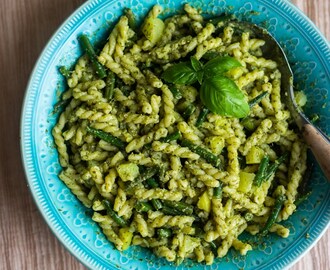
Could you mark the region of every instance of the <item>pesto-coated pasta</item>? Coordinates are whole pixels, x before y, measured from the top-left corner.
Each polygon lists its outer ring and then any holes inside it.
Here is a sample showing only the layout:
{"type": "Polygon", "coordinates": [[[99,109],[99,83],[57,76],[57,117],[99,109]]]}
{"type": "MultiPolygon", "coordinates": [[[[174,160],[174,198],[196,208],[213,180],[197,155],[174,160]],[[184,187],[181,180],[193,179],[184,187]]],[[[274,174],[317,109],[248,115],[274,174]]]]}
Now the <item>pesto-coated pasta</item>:
{"type": "Polygon", "coordinates": [[[158,5],[154,6],[146,17],[140,29],[132,29],[128,17],[124,14],[111,31],[108,39],[98,55],[99,62],[115,80],[110,84],[108,78],[99,79],[87,55],[79,58],[67,81],[68,88],[61,97],[68,102],[52,131],[62,169],[58,176],[82,203],[94,212],[92,218],[100,226],[108,240],[119,250],[125,250],[131,245],[137,245],[151,249],[157,255],[177,264],[188,258],[210,265],[217,258],[223,258],[232,247],[244,257],[253,247],[237,238],[245,231],[253,235],[264,232],[275,233],[282,237],[288,237],[290,230],[279,223],[291,216],[296,208],[295,202],[298,196],[298,189],[306,169],[306,147],[291,124],[291,116],[281,98],[281,74],[274,59],[265,59],[261,48],[266,42],[238,28],[230,21],[223,20],[216,24],[203,17],[199,10],[185,3],[182,13],[161,20],[162,8],[158,5]],[[251,106],[248,116],[243,119],[214,113],[203,101],[198,83],[203,79],[196,77],[182,82],[182,77],[176,77],[177,81],[170,83],[163,75],[175,65],[191,62],[194,69],[205,67],[210,58],[230,57],[239,63],[224,75],[238,87],[247,102],[253,101],[262,94],[263,98],[251,106]],[[273,218],[273,211],[279,205],[278,214],[273,218]],[[278,203],[278,198],[283,198],[283,204],[278,203]],[[261,164],[266,164],[263,171],[261,164]],[[272,216],[272,223],[267,223],[272,216]]]}

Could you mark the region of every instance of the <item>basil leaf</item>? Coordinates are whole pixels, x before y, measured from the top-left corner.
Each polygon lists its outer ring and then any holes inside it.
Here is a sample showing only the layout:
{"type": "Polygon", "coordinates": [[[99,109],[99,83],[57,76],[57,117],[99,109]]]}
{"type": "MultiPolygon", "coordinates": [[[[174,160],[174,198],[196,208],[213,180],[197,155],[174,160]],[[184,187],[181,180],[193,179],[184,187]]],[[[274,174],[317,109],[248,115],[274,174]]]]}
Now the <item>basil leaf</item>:
{"type": "Polygon", "coordinates": [[[216,114],[235,117],[240,118],[246,117],[248,114],[250,109],[248,104],[242,91],[238,87],[235,82],[228,78],[221,76],[216,76],[218,77],[209,78],[202,83],[200,95],[202,101],[207,108],[211,111],[216,114]]]}
{"type": "Polygon", "coordinates": [[[204,70],[201,70],[197,71],[197,79],[200,84],[202,84],[203,79],[204,75],[204,70]]]}
{"type": "Polygon", "coordinates": [[[239,61],[232,57],[226,56],[219,56],[209,61],[205,64],[204,69],[205,77],[222,76],[223,76],[225,72],[229,71],[231,69],[238,67],[242,66],[241,65],[239,61]]]}
{"type": "Polygon", "coordinates": [[[191,65],[196,72],[202,70],[203,68],[203,66],[201,62],[194,57],[192,57],[190,58],[191,62],[191,65]]]}
{"type": "Polygon", "coordinates": [[[163,72],[162,77],[165,81],[172,83],[179,84],[191,84],[197,81],[197,72],[192,68],[191,64],[186,62],[182,62],[171,66],[163,72]]]}

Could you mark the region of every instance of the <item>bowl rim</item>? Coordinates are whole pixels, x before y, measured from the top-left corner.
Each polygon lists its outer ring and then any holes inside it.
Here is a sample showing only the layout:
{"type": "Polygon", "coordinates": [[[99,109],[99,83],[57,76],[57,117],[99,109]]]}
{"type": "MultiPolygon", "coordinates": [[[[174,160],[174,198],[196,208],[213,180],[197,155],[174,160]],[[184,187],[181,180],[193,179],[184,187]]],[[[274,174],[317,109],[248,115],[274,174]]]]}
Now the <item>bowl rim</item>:
{"type": "MultiPolygon", "coordinates": [[[[24,96],[21,109],[20,124],[20,146],[21,158],[28,187],[35,203],[44,220],[52,232],[61,243],[64,248],[78,261],[85,266],[92,270],[95,265],[95,258],[88,258],[85,253],[83,257],[80,247],[76,248],[69,244],[56,225],[46,212],[41,201],[39,201],[37,192],[34,188],[32,178],[36,177],[37,172],[31,167],[27,159],[27,157],[33,146],[28,147],[24,144],[26,134],[25,130],[26,122],[26,114],[28,110],[30,92],[42,62],[51,46],[61,34],[66,34],[74,29],[74,27],[67,28],[68,25],[79,26],[79,22],[73,20],[80,14],[96,7],[116,2],[116,0],[112,0],[108,1],[104,0],[89,0],[77,7],[60,25],[48,40],[41,52],[35,63],[26,85],[24,96]]],[[[300,16],[308,23],[311,28],[324,43],[330,48],[329,42],[322,33],[316,26],[313,21],[289,0],[258,0],[271,6],[274,3],[281,3],[286,5],[300,16]]],[[[318,235],[298,256],[285,266],[285,270],[291,267],[313,248],[322,237],[326,231],[330,228],[330,218],[327,223],[318,235]]],[[[31,140],[33,137],[33,124],[31,130],[31,140]]],[[[116,269],[115,266],[109,266],[113,269],[116,269]]],[[[37,166],[34,163],[33,166],[37,166]]]]}

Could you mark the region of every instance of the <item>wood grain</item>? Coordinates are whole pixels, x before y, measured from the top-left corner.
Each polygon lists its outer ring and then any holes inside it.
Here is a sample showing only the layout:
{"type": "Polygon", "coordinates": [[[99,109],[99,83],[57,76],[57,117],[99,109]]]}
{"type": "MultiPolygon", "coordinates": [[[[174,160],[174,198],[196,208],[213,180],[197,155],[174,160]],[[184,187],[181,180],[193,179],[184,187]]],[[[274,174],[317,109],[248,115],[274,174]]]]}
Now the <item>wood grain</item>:
{"type": "MultiPolygon", "coordinates": [[[[29,75],[39,54],[52,34],[69,14],[85,1],[82,0],[59,0],[55,1],[45,0],[0,0],[0,79],[1,83],[0,100],[0,216],[0,269],[29,269],[40,270],[47,269],[51,270],[58,269],[86,269],[70,254],[64,249],[48,228],[37,209],[29,192],[21,163],[19,143],[19,129],[21,105],[29,75]]],[[[325,270],[330,269],[330,231],[329,229],[316,246],[290,269],[294,270],[325,270]]],[[[294,0],[293,2],[311,18],[328,39],[330,38],[330,0],[294,0]]]]}

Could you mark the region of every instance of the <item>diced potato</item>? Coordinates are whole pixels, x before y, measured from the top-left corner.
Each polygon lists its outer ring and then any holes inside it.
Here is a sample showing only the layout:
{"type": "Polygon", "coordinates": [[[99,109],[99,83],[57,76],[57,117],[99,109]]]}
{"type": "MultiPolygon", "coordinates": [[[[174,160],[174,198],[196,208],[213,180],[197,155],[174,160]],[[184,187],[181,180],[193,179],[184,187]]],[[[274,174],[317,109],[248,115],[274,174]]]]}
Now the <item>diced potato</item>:
{"type": "Polygon", "coordinates": [[[239,175],[240,179],[239,188],[238,186],[238,191],[243,192],[241,193],[246,193],[250,191],[252,187],[253,182],[255,175],[254,173],[250,173],[242,171],[241,171],[239,175]]]}
{"type": "Polygon", "coordinates": [[[246,164],[259,164],[264,156],[264,151],[260,148],[256,146],[253,146],[250,150],[246,156],[246,164]]]}
{"type": "Polygon", "coordinates": [[[145,36],[150,42],[154,44],[157,43],[163,34],[163,32],[165,28],[164,22],[160,19],[156,17],[147,17],[143,25],[142,30],[142,31],[145,36]]]}
{"type": "Polygon", "coordinates": [[[123,243],[122,250],[124,250],[128,249],[131,244],[132,239],[133,237],[133,233],[128,229],[130,228],[121,228],[119,231],[119,237],[123,243]]]}
{"type": "Polygon", "coordinates": [[[122,180],[123,181],[133,181],[139,174],[139,166],[133,163],[125,163],[117,166],[117,171],[119,176],[122,180]]]}
{"type": "Polygon", "coordinates": [[[259,167],[259,164],[254,164],[256,165],[250,165],[246,166],[243,170],[244,172],[253,173],[257,172],[259,167]]]}
{"type": "Polygon", "coordinates": [[[303,93],[305,92],[300,91],[296,91],[295,94],[295,100],[298,106],[301,107],[305,106],[306,102],[307,102],[307,98],[305,94],[303,93]]]}
{"type": "Polygon", "coordinates": [[[205,191],[199,199],[197,205],[198,208],[205,211],[209,213],[211,209],[211,200],[208,195],[207,191],[205,191]]]}
{"type": "Polygon", "coordinates": [[[225,145],[225,141],[223,137],[219,136],[212,136],[209,140],[209,142],[210,148],[213,153],[217,155],[221,154],[222,151],[225,145]]]}
{"type": "Polygon", "coordinates": [[[194,237],[188,236],[190,235],[185,235],[181,250],[184,254],[188,254],[193,252],[195,248],[199,246],[201,244],[199,239],[198,239],[194,237]]]}

